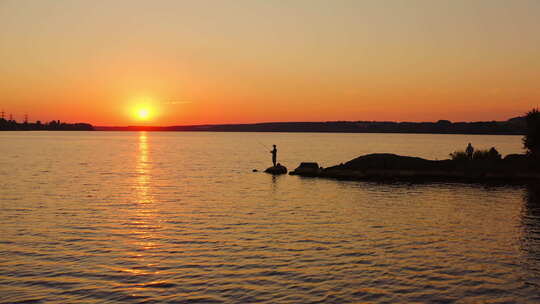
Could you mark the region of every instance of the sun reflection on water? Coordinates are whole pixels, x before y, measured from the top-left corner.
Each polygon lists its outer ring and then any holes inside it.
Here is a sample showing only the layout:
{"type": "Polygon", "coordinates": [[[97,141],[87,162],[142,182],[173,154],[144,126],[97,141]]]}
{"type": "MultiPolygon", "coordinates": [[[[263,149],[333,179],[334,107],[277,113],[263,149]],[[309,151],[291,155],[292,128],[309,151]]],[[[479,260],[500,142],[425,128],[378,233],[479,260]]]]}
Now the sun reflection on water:
{"type": "Polygon", "coordinates": [[[150,193],[150,178],[149,151],[148,138],[147,133],[144,131],[139,133],[139,145],[137,163],[136,171],[137,173],[137,183],[136,181],[137,199],[138,203],[152,203],[153,199],[150,193]]]}
{"type": "Polygon", "coordinates": [[[133,253],[140,257],[142,252],[153,249],[160,246],[154,240],[159,236],[155,234],[160,228],[158,216],[159,214],[156,209],[155,202],[151,189],[151,163],[149,149],[149,144],[147,132],[139,132],[138,143],[138,149],[136,161],[136,178],[134,188],[135,205],[131,210],[131,217],[130,224],[133,228],[131,232],[135,237],[133,244],[137,249],[138,253],[133,253]]]}

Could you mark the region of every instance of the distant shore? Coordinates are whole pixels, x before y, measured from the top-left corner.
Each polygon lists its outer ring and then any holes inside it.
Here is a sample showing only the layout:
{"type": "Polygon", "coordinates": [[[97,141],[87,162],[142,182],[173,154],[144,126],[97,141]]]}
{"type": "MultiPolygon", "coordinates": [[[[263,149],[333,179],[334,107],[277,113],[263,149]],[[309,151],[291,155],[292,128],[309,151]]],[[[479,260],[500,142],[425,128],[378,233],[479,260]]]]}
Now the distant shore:
{"type": "Polygon", "coordinates": [[[490,135],[524,135],[526,130],[526,124],[523,116],[503,121],[473,122],[452,122],[445,120],[434,122],[392,122],[358,121],[310,122],[276,122],[245,124],[184,125],[178,126],[93,126],[87,123],[67,123],[56,120],[46,123],[36,122],[32,123],[26,122],[21,123],[10,120],[0,119],[0,131],[22,131],[45,130],[57,131],[62,130],[69,131],[73,130],[80,131],[154,131],[177,132],[260,132],[335,133],[398,133],[421,134],[467,134],[490,135]]]}
{"type": "Polygon", "coordinates": [[[307,133],[311,132],[322,133],[401,133],[434,134],[472,134],[495,135],[524,135],[526,130],[526,126],[524,118],[519,117],[504,121],[476,122],[453,122],[442,120],[435,122],[388,122],[352,121],[318,122],[278,122],[243,124],[188,125],[180,126],[121,126],[117,127],[101,126],[97,126],[93,129],[99,131],[189,131],[194,132],[198,131],[217,132],[298,132],[307,133]]]}
{"type": "Polygon", "coordinates": [[[91,124],[85,123],[67,123],[56,120],[50,121],[52,122],[42,123],[41,121],[31,122],[22,122],[20,123],[13,120],[7,120],[0,118],[0,131],[91,131],[95,130],[91,124]]]}

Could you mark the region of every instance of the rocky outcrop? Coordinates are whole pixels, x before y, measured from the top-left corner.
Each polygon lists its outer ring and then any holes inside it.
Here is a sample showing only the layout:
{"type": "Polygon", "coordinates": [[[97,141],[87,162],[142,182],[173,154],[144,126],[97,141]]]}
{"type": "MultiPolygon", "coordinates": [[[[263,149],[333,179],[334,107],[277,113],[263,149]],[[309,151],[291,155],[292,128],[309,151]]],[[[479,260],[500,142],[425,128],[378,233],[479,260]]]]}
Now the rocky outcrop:
{"type": "Polygon", "coordinates": [[[313,162],[302,162],[295,170],[289,173],[291,175],[313,176],[317,176],[321,173],[321,169],[318,164],[319,163],[313,162]]]}
{"type": "Polygon", "coordinates": [[[273,166],[268,168],[263,172],[268,173],[273,175],[277,175],[286,174],[288,170],[287,169],[286,167],[278,163],[276,166],[273,166]]]}
{"type": "Polygon", "coordinates": [[[391,154],[369,154],[354,159],[345,163],[327,168],[315,170],[316,163],[303,163],[290,174],[294,175],[352,179],[394,180],[430,180],[453,181],[511,181],[540,180],[540,168],[524,155],[510,155],[503,159],[469,160],[429,160],[421,158],[391,154]]]}

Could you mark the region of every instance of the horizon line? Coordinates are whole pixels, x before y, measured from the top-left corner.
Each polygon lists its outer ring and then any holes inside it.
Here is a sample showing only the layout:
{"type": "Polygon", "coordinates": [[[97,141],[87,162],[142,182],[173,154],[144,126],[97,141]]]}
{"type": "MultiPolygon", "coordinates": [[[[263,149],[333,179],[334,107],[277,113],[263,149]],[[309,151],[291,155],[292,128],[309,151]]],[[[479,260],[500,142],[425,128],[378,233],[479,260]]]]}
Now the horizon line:
{"type": "Polygon", "coordinates": [[[506,120],[489,120],[467,121],[453,121],[446,119],[440,119],[436,121],[403,121],[381,120],[337,120],[315,121],[272,121],[262,122],[240,123],[219,123],[185,124],[161,125],[92,125],[95,127],[105,127],[109,128],[122,127],[124,128],[129,127],[146,127],[150,128],[157,127],[161,128],[176,127],[188,127],[211,126],[243,125],[273,124],[296,123],[326,123],[349,122],[356,123],[360,122],[373,123],[437,123],[443,121],[447,121],[451,123],[477,123],[500,122],[506,122],[512,119],[525,117],[523,116],[515,116],[517,117],[512,117],[506,120]]]}

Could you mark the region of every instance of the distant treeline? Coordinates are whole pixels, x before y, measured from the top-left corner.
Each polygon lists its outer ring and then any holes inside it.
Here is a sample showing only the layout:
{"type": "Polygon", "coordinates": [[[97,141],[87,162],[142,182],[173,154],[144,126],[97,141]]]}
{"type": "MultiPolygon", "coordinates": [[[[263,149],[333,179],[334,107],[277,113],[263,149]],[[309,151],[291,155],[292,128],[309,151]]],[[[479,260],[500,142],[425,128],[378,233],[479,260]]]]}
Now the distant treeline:
{"type": "Polygon", "coordinates": [[[445,120],[441,120],[437,122],[376,122],[364,121],[308,122],[286,122],[243,124],[203,125],[157,127],[138,126],[120,127],[96,127],[96,130],[109,131],[198,131],[225,132],[306,132],[351,133],[425,133],[448,134],[483,134],[506,135],[523,135],[526,129],[525,120],[522,116],[505,121],[475,122],[452,122],[445,120]]]}
{"type": "Polygon", "coordinates": [[[91,131],[95,129],[91,124],[83,123],[73,123],[75,124],[61,122],[58,120],[54,120],[50,122],[46,123],[42,123],[38,121],[34,123],[27,122],[19,123],[13,120],[7,120],[0,118],[0,131],[23,131],[46,130],[73,131],[91,131]]]}

